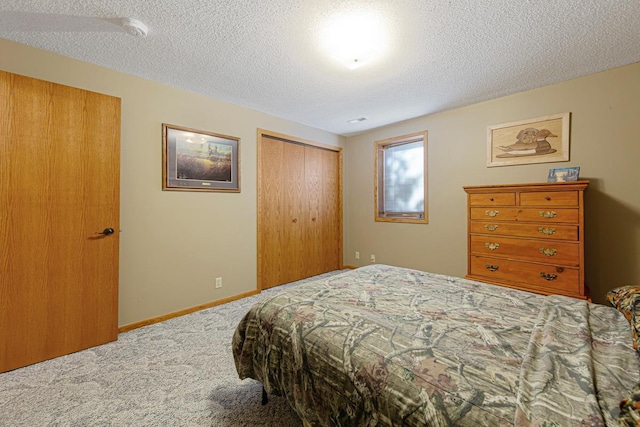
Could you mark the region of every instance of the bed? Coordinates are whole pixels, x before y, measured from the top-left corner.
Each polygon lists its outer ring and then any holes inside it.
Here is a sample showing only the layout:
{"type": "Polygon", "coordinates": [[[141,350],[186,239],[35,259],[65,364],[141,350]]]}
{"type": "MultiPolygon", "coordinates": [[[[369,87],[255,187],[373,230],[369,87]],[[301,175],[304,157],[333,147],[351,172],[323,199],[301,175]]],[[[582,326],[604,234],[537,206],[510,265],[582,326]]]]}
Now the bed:
{"type": "Polygon", "coordinates": [[[266,392],[285,397],[306,426],[579,426],[618,426],[621,399],[630,397],[640,374],[639,354],[633,348],[631,325],[618,309],[561,296],[544,296],[448,276],[383,265],[373,265],[287,288],[255,304],[238,325],[233,338],[233,355],[239,377],[260,380],[266,392]]]}

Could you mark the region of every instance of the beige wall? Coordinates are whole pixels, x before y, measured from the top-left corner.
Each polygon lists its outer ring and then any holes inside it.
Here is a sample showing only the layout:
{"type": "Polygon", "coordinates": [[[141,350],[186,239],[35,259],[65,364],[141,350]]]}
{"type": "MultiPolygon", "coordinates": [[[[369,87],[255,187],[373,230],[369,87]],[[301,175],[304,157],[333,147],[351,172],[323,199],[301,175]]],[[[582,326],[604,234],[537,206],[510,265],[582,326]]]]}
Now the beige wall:
{"type": "Polygon", "coordinates": [[[345,146],[345,263],[358,266],[368,264],[369,254],[375,254],[378,262],[398,265],[458,276],[466,275],[466,194],[461,187],[469,185],[545,182],[549,167],[581,166],[580,176],[591,181],[586,194],[586,276],[594,301],[603,303],[606,290],[629,283],[640,283],[640,139],[637,128],[640,124],[640,62],[628,66],[462,108],[418,118],[382,128],[348,139],[345,146]],[[373,220],[373,185],[374,141],[424,130],[428,130],[429,225],[377,223],[373,220]],[[549,115],[571,111],[571,141],[569,162],[486,168],[486,136],[487,126],[549,115]],[[361,260],[355,260],[354,251],[361,252],[361,260]]]}
{"type": "Polygon", "coordinates": [[[257,127],[330,145],[342,145],[343,137],[192,93],[0,39],[0,69],[6,71],[115,96],[122,98],[121,220],[119,325],[125,325],[256,289],[257,264],[256,233],[256,149],[257,127]],[[162,160],[161,123],[166,123],[241,137],[241,194],[161,191],[161,168],[162,160]],[[223,288],[214,289],[215,277],[223,276],[223,288]]]}
{"type": "Polygon", "coordinates": [[[381,262],[460,276],[466,274],[466,198],[461,186],[545,181],[549,167],[581,166],[581,177],[592,180],[587,193],[587,278],[595,301],[602,302],[606,290],[627,283],[640,283],[640,199],[638,163],[640,146],[634,127],[640,116],[640,63],[459,109],[410,120],[347,139],[306,126],[174,88],[0,39],[0,69],[115,96],[122,98],[122,144],[120,326],[256,289],[256,128],[262,128],[327,144],[344,146],[345,264],[365,265],[371,253],[381,262]],[[241,194],[174,192],[161,192],[161,126],[163,122],[241,137],[241,194]],[[373,219],[373,141],[427,129],[429,133],[429,225],[375,223],[373,219]],[[567,111],[572,113],[571,162],[492,168],[485,168],[486,126],[567,111]],[[224,287],[214,290],[214,277],[223,276],[224,287]],[[361,251],[361,260],[355,260],[354,251],[361,251]]]}

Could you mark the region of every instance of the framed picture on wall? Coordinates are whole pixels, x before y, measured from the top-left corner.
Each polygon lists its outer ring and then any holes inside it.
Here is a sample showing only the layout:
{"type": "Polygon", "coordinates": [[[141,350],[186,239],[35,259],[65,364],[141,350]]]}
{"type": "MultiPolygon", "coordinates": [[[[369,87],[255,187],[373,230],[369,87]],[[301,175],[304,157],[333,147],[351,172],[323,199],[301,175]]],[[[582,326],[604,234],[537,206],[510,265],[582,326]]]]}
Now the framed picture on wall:
{"type": "Polygon", "coordinates": [[[239,158],[240,154],[240,139],[235,137],[166,124],[162,124],[163,139],[163,190],[202,191],[225,192],[240,192],[239,158]]]}
{"type": "Polygon", "coordinates": [[[569,161],[569,142],[570,112],[497,125],[489,126],[487,130],[487,167],[569,161]]]}

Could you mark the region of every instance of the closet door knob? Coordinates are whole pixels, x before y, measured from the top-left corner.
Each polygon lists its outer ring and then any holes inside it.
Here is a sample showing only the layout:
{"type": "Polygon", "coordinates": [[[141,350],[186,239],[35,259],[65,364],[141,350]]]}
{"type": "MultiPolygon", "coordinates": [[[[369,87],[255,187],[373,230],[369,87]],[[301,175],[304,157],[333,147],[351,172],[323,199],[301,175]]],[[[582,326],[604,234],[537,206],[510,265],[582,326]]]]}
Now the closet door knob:
{"type": "Polygon", "coordinates": [[[297,221],[297,218],[295,218],[291,221],[294,223],[297,223],[298,219],[297,221]]]}

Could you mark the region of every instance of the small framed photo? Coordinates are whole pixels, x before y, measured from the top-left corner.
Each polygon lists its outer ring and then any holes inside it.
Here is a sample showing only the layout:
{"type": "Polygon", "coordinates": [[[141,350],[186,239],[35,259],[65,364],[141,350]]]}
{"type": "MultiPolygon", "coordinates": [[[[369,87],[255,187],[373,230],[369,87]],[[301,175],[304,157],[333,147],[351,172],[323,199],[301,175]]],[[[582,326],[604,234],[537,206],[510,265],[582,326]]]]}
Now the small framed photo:
{"type": "Polygon", "coordinates": [[[490,126],[487,129],[487,167],[522,165],[527,164],[569,161],[570,112],[490,126]]]}
{"type": "Polygon", "coordinates": [[[580,167],[568,167],[566,168],[558,168],[550,169],[548,175],[547,182],[566,182],[577,181],[579,176],[580,167]]]}
{"type": "Polygon", "coordinates": [[[201,191],[224,192],[240,192],[239,158],[240,154],[240,139],[235,137],[166,124],[162,124],[163,140],[163,190],[201,191]]]}

